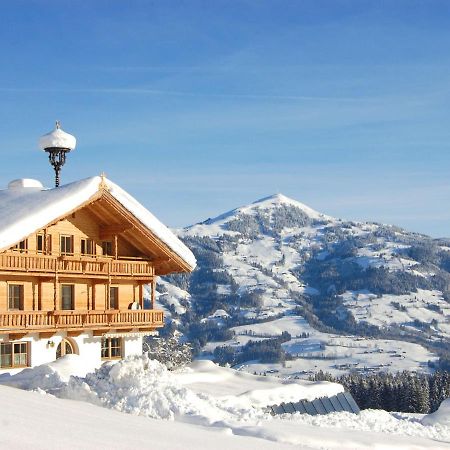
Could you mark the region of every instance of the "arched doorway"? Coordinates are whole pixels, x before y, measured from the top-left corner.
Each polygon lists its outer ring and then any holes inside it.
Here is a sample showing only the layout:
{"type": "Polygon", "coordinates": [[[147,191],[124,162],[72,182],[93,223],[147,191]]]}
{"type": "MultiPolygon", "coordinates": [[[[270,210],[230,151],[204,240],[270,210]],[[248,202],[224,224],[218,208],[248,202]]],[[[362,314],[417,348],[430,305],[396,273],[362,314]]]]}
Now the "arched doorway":
{"type": "Polygon", "coordinates": [[[60,358],[63,356],[71,354],[77,354],[76,344],[71,340],[67,339],[63,339],[59,344],[56,351],[56,359],[60,358]]]}

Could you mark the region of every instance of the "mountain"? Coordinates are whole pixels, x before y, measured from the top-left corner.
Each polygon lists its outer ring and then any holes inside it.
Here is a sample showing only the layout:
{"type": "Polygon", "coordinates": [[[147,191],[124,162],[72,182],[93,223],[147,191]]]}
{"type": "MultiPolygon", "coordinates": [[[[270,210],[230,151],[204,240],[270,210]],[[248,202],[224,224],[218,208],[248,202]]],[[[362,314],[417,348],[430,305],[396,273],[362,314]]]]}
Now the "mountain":
{"type": "Polygon", "coordinates": [[[167,276],[159,285],[159,302],[166,306],[172,319],[172,326],[181,329],[203,354],[220,362],[245,365],[249,371],[281,370],[285,373],[308,373],[320,368],[335,371],[364,367],[387,370],[410,369],[428,371],[430,365],[436,365],[437,355],[441,355],[441,363],[445,363],[450,335],[450,242],[407,231],[395,226],[341,220],[322,214],[299,202],[279,193],[178,231],[179,236],[192,250],[198,259],[198,266],[191,276],[167,276]],[[292,370],[286,370],[286,363],[292,370]]]}

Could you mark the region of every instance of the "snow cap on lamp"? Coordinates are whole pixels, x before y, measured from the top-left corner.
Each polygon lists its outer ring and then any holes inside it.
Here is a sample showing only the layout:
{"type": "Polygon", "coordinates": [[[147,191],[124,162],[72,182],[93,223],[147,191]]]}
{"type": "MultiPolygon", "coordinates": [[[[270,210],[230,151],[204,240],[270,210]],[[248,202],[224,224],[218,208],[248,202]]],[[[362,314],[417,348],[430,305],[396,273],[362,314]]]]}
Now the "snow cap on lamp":
{"type": "Polygon", "coordinates": [[[39,140],[39,147],[49,155],[49,161],[55,172],[55,187],[59,187],[60,181],[60,172],[62,167],[65,163],[67,154],[76,147],[76,137],[65,132],[61,129],[59,121],[56,121],[56,126],[53,131],[43,136],[39,140]]]}
{"type": "Polygon", "coordinates": [[[61,129],[59,121],[56,121],[56,125],[53,131],[42,136],[39,140],[39,146],[41,150],[45,150],[51,148],[59,148],[66,149],[69,151],[74,150],[76,146],[76,138],[72,135],[66,132],[61,129]]]}

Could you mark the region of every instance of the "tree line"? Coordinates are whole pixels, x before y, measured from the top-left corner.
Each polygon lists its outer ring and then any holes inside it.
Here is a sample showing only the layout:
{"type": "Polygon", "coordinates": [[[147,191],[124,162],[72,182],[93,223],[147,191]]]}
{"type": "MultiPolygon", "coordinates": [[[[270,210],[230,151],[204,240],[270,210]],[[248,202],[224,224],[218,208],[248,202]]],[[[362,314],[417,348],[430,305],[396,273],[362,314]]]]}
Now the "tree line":
{"type": "Polygon", "coordinates": [[[443,400],[450,397],[450,373],[445,371],[438,371],[430,375],[406,371],[395,373],[381,373],[366,375],[355,373],[346,374],[335,378],[331,374],[320,371],[309,378],[313,381],[330,381],[340,383],[354,398],[360,409],[382,409],[388,411],[393,411],[411,413],[423,413],[427,414],[436,411],[443,400]]]}

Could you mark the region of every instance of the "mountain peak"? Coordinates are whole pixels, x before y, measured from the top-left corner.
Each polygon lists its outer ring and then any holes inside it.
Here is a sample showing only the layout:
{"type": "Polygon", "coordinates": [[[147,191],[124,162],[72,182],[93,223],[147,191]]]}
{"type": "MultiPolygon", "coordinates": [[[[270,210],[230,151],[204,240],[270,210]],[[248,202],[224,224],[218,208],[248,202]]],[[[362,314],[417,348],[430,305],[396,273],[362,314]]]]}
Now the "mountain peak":
{"type": "Polygon", "coordinates": [[[281,193],[277,193],[260,199],[247,206],[238,209],[243,212],[246,210],[256,208],[267,208],[276,207],[282,205],[293,206],[301,210],[310,217],[315,219],[324,218],[329,218],[306,205],[298,201],[286,196],[281,193]]]}
{"type": "Polygon", "coordinates": [[[253,214],[258,210],[269,210],[278,208],[284,206],[294,207],[300,210],[310,218],[320,220],[326,220],[330,221],[334,220],[332,217],[322,214],[306,205],[300,202],[288,197],[281,193],[277,193],[257,200],[250,204],[239,207],[213,218],[210,218],[203,222],[187,227],[189,230],[199,233],[199,227],[208,226],[213,224],[220,227],[225,223],[234,218],[240,214],[253,214]]]}
{"type": "Polygon", "coordinates": [[[296,200],[291,199],[283,194],[281,193],[276,193],[269,196],[259,199],[252,203],[257,203],[267,201],[275,201],[281,203],[288,203],[296,200]]]}

